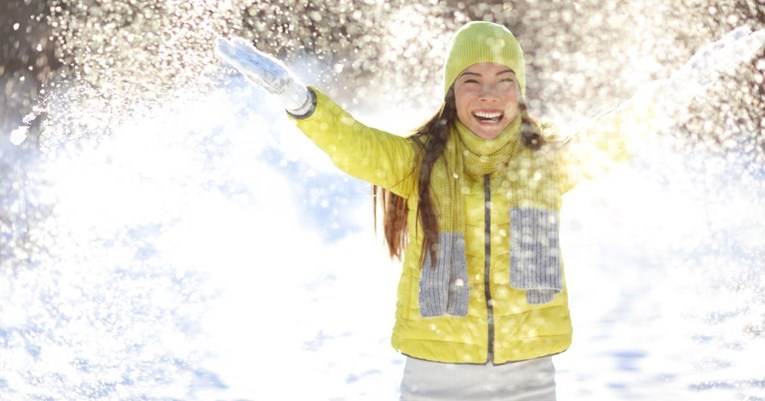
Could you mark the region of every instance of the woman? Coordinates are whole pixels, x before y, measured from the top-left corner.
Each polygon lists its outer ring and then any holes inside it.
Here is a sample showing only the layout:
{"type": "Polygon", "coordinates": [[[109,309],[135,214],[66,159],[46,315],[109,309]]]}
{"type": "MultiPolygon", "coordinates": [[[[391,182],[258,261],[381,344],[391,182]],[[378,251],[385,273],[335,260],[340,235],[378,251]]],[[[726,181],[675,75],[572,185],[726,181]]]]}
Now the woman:
{"type": "MultiPolygon", "coordinates": [[[[217,52],[249,78],[281,98],[298,127],[332,158],[333,162],[345,172],[372,183],[383,206],[384,229],[391,256],[403,258],[392,346],[408,357],[401,386],[401,400],[555,400],[554,368],[550,357],[566,350],[571,343],[572,331],[559,244],[559,213],[562,195],[583,180],[604,172],[615,163],[629,159],[624,133],[637,122],[652,122],[640,132],[656,130],[654,90],[595,120],[579,134],[562,141],[551,128],[530,117],[525,104],[525,64],[522,50],[513,34],[503,26],[487,22],[470,22],[458,30],[452,39],[443,74],[444,101],[437,113],[408,139],[362,125],[316,88],[307,89],[280,63],[240,40],[218,40],[217,52]]],[[[725,37],[726,44],[759,41],[750,54],[763,42],[763,34],[747,35],[748,31],[725,37]]],[[[678,88],[702,88],[688,84],[697,69],[688,67],[662,87],[679,82],[678,88]]],[[[673,91],[675,104],[683,104],[696,90],[673,91]]],[[[691,60],[702,65],[712,58],[708,55],[691,60]]]]}

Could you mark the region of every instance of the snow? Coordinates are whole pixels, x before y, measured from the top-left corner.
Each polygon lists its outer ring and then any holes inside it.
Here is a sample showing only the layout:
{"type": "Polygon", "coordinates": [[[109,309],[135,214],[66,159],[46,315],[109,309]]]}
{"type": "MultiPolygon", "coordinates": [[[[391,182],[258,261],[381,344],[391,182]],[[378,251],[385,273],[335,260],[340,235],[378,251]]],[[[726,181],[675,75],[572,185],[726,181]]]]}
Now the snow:
{"type": "MultiPolygon", "coordinates": [[[[45,199],[55,199],[53,213],[44,221],[51,252],[27,270],[0,272],[0,400],[66,399],[175,400],[257,400],[261,399],[396,400],[404,359],[389,347],[399,264],[388,260],[380,238],[373,233],[368,185],[340,174],[261,92],[236,79],[199,100],[184,99],[133,121],[99,143],[50,158],[43,163],[45,199]]],[[[563,211],[562,238],[576,339],[570,350],[556,357],[559,399],[755,400],[765,398],[761,362],[765,348],[762,268],[765,180],[755,174],[745,190],[730,177],[745,167],[730,163],[714,164],[714,155],[692,154],[654,143],[636,161],[567,195],[563,211]]],[[[384,121],[384,110],[369,120],[384,121]]]]}
{"type": "MultiPolygon", "coordinates": [[[[25,125],[0,138],[0,401],[63,400],[396,400],[404,359],[390,347],[400,263],[388,259],[381,235],[373,232],[369,185],[344,175],[290,123],[276,101],[213,62],[211,40],[222,32],[233,35],[247,20],[240,15],[243,3],[204,1],[182,8],[169,1],[170,15],[150,7],[119,35],[102,33],[134,8],[125,2],[104,2],[89,15],[85,3],[53,1],[63,6],[53,18],[72,21],[71,29],[58,32],[74,49],[97,48],[74,56],[83,68],[81,81],[52,85],[42,140],[47,153],[27,152],[36,134],[25,125]],[[153,45],[159,20],[178,47],[153,45]],[[113,48],[97,47],[103,37],[114,38],[113,48]]],[[[755,123],[736,120],[721,145],[708,148],[667,131],[642,144],[635,161],[568,194],[562,212],[562,244],[575,333],[572,349],[555,357],[559,400],[765,400],[765,236],[765,169],[752,159],[757,141],[746,141],[755,123]]],[[[446,25],[435,2],[366,14],[357,9],[346,12],[348,37],[332,25],[298,24],[299,11],[282,12],[282,18],[295,17],[289,34],[253,25],[255,36],[289,53],[297,75],[337,94],[363,123],[398,133],[408,132],[433,112],[438,92],[436,60],[444,53],[446,25]],[[298,51],[312,28],[339,42],[318,47],[319,62],[298,51]],[[353,30],[388,33],[364,36],[352,45],[353,30]],[[330,56],[345,46],[353,58],[330,56]],[[380,50],[361,40],[381,42],[380,50]],[[389,72],[411,70],[397,78],[389,72]]],[[[590,1],[573,3],[573,12],[553,3],[531,2],[522,39],[547,55],[528,53],[538,71],[533,108],[566,119],[609,102],[680,64],[702,36],[695,25],[672,26],[695,2],[675,8],[654,0],[623,5],[590,1]],[[682,47],[673,40],[679,33],[692,36],[682,47]]],[[[737,103],[729,101],[714,112],[735,118],[737,103]]],[[[252,5],[252,13],[269,13],[283,2],[252,5]]],[[[490,8],[499,15],[509,14],[515,3],[490,8]]],[[[708,122],[692,126],[714,131],[713,114],[708,122]]],[[[740,90],[731,79],[719,91],[740,90]]]]}

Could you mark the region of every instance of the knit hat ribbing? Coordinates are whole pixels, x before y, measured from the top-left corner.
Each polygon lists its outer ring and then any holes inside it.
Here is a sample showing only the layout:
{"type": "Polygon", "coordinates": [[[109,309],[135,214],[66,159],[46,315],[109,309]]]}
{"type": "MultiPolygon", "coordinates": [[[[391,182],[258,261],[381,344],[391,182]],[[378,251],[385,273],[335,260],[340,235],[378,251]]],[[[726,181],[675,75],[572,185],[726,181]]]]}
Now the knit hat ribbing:
{"type": "Polygon", "coordinates": [[[474,64],[484,62],[492,62],[504,65],[513,70],[517,78],[521,94],[521,99],[525,99],[525,63],[523,51],[515,37],[508,29],[501,25],[489,22],[477,21],[467,23],[457,31],[452,39],[448,56],[444,68],[444,96],[460,73],[466,68],[474,64]]]}

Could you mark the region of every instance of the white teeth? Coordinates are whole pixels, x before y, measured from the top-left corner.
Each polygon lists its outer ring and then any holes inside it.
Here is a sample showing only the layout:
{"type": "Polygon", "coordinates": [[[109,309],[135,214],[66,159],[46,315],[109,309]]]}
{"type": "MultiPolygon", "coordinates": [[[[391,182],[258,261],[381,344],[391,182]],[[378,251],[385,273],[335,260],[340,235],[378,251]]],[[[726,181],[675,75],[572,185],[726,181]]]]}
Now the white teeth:
{"type": "Polygon", "coordinates": [[[474,113],[477,117],[489,119],[497,118],[501,116],[501,112],[474,112],[474,113]]]}

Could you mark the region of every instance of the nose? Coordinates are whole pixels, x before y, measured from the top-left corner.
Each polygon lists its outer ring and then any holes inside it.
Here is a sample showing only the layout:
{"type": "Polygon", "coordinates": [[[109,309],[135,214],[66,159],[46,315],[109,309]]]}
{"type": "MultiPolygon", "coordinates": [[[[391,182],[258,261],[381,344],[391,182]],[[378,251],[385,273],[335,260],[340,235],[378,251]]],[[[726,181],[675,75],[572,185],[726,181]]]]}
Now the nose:
{"type": "Polygon", "coordinates": [[[494,101],[498,100],[499,96],[498,95],[497,86],[492,84],[483,84],[479,95],[479,99],[483,101],[494,101]]]}

